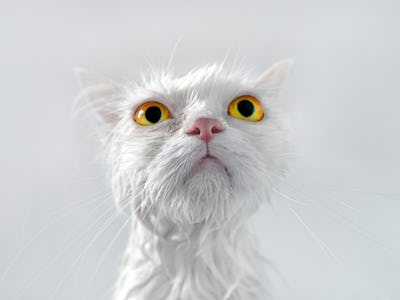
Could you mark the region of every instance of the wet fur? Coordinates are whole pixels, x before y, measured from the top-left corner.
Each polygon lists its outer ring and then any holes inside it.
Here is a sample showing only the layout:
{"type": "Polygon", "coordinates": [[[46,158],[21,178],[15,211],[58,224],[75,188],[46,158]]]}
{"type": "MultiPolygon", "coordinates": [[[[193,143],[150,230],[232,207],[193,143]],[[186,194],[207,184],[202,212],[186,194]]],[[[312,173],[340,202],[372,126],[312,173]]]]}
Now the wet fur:
{"type": "Polygon", "coordinates": [[[247,229],[248,219],[257,209],[261,203],[267,201],[279,178],[285,173],[286,162],[283,155],[288,151],[287,130],[284,120],[273,104],[283,80],[290,66],[291,61],[283,61],[272,66],[257,79],[252,79],[247,73],[237,70],[228,70],[222,65],[211,65],[190,72],[182,77],[176,77],[170,72],[159,72],[149,75],[142,83],[121,85],[99,75],[83,70],[77,72],[83,87],[82,96],[88,99],[99,117],[104,144],[110,168],[114,197],[120,207],[129,206],[132,214],[132,232],[115,292],[114,300],[215,299],[266,299],[267,293],[263,286],[263,260],[257,249],[257,243],[247,229]],[[198,162],[205,155],[206,147],[204,142],[185,133],[194,120],[200,117],[209,117],[218,119],[225,129],[209,142],[209,149],[221,163],[199,167],[198,162]],[[259,122],[250,122],[232,118],[227,113],[227,108],[231,100],[239,95],[253,94],[261,101],[265,111],[265,117],[259,122]],[[140,126],[133,121],[132,115],[137,105],[150,100],[156,100],[166,105],[174,117],[153,126],[140,126]]]}

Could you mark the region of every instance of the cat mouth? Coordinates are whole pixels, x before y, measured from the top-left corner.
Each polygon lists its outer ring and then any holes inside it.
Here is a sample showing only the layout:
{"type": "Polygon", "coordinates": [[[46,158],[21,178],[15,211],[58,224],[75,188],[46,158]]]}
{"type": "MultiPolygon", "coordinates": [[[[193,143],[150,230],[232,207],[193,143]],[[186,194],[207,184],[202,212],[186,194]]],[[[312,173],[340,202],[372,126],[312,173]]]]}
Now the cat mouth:
{"type": "Polygon", "coordinates": [[[199,160],[199,164],[202,165],[200,164],[205,164],[209,162],[212,162],[221,164],[221,163],[218,159],[218,158],[209,154],[208,154],[204,156],[199,160]]]}
{"type": "Polygon", "coordinates": [[[207,153],[207,154],[198,159],[190,173],[184,180],[184,184],[193,176],[198,172],[209,171],[213,173],[219,173],[223,176],[227,176],[228,180],[231,182],[232,178],[231,174],[228,169],[221,161],[221,160],[214,156],[207,153]]]}
{"type": "Polygon", "coordinates": [[[230,177],[230,174],[226,166],[216,157],[208,153],[202,157],[198,162],[196,167],[199,168],[203,168],[210,164],[219,166],[221,169],[221,171],[225,172],[228,177],[230,177]]]}

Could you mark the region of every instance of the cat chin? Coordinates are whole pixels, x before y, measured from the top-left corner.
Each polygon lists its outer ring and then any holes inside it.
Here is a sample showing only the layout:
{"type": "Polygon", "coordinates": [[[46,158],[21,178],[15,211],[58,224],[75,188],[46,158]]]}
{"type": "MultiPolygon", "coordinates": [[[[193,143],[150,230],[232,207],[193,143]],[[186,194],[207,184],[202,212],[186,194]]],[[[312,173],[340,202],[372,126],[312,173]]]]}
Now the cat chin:
{"type": "Polygon", "coordinates": [[[225,166],[220,163],[217,159],[206,159],[201,161],[195,166],[182,183],[175,186],[173,191],[169,190],[169,195],[158,200],[156,204],[166,218],[177,224],[192,224],[204,222],[221,223],[229,215],[235,202],[232,196],[232,187],[230,178],[227,173],[225,166]]]}

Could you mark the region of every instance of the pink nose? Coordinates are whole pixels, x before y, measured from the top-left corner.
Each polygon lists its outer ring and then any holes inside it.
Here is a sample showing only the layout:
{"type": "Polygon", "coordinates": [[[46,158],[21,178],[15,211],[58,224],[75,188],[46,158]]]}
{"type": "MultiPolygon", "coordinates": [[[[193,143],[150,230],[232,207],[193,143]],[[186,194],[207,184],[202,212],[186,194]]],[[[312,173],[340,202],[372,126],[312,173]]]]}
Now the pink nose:
{"type": "Polygon", "coordinates": [[[215,134],[219,133],[219,132],[223,131],[223,128],[219,121],[215,119],[207,118],[200,118],[195,121],[194,122],[187,132],[187,134],[195,136],[202,140],[207,141],[211,140],[215,134]]]}

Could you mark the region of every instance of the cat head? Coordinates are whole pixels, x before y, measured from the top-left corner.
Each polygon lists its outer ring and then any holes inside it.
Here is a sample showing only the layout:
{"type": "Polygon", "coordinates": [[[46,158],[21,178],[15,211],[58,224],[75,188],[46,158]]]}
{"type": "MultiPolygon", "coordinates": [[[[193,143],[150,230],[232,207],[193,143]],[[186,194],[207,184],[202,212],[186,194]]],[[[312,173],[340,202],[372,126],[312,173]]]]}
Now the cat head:
{"type": "Polygon", "coordinates": [[[171,72],[159,72],[136,84],[118,84],[100,75],[83,70],[78,70],[78,76],[84,89],[82,93],[92,105],[100,121],[111,172],[111,177],[114,197],[121,206],[128,202],[136,214],[143,218],[162,218],[180,224],[207,222],[213,224],[221,224],[236,216],[247,216],[256,210],[262,201],[268,200],[278,178],[285,170],[285,154],[287,150],[287,130],[281,117],[274,104],[274,100],[291,65],[290,59],[276,63],[255,80],[242,72],[227,70],[221,65],[213,65],[200,68],[176,78],[171,72]]]}

